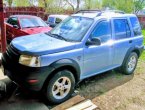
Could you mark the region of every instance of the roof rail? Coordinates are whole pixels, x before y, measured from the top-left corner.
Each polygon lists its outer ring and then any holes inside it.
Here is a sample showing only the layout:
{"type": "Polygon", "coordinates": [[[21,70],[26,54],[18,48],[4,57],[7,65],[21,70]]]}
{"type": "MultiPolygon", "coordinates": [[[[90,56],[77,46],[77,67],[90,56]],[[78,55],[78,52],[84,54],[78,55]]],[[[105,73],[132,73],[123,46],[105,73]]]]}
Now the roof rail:
{"type": "Polygon", "coordinates": [[[122,14],[125,14],[125,12],[118,10],[80,10],[76,12],[73,14],[84,13],[96,13],[98,15],[96,16],[101,16],[103,13],[110,12],[122,14]]]}
{"type": "Polygon", "coordinates": [[[73,14],[82,13],[97,13],[102,11],[100,10],[80,10],[76,12],[73,14]]]}
{"type": "Polygon", "coordinates": [[[105,10],[102,12],[112,12],[121,14],[125,14],[125,12],[120,10],[105,10]]]}

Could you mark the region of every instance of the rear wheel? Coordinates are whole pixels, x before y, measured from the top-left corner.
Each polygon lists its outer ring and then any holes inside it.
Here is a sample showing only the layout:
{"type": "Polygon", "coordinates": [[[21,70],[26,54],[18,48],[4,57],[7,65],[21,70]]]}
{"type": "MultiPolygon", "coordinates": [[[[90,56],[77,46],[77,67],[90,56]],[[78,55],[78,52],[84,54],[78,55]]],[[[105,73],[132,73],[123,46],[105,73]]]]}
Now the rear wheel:
{"type": "Polygon", "coordinates": [[[57,72],[50,80],[47,85],[45,92],[46,97],[49,102],[57,104],[63,102],[69,98],[73,92],[74,91],[75,83],[75,79],[73,75],[70,71],[66,70],[62,70],[62,71],[57,72]]]}
{"type": "Polygon", "coordinates": [[[138,55],[134,52],[132,52],[128,57],[124,64],[123,63],[122,69],[123,73],[128,75],[133,74],[134,71],[137,65],[138,59],[138,55]]]}

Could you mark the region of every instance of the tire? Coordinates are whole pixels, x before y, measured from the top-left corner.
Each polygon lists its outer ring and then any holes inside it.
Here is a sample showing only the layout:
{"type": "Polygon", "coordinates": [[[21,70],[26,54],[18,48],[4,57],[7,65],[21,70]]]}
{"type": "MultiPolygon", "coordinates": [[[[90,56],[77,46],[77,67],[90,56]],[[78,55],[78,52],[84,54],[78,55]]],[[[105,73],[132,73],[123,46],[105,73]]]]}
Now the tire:
{"type": "Polygon", "coordinates": [[[7,40],[6,44],[7,43],[8,46],[11,42],[10,40],[7,40]]]}
{"type": "Polygon", "coordinates": [[[131,53],[130,54],[125,62],[122,67],[122,70],[123,74],[129,75],[133,74],[135,69],[137,65],[138,60],[138,56],[137,53],[133,52],[131,53]]]}
{"type": "Polygon", "coordinates": [[[72,73],[73,72],[71,72],[67,70],[62,70],[58,72],[48,81],[47,85],[46,83],[45,94],[47,101],[51,102],[49,103],[57,104],[61,103],[65,101],[71,96],[74,91],[75,83],[75,79],[72,73]]]}

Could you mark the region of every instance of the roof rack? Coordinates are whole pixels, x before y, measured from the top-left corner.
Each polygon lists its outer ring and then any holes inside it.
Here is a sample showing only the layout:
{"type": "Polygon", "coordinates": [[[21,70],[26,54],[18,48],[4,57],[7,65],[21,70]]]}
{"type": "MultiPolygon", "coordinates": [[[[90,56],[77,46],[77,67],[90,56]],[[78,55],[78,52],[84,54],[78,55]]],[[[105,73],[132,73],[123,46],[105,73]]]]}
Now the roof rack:
{"type": "Polygon", "coordinates": [[[97,13],[102,11],[100,10],[80,10],[76,12],[73,14],[84,13],[97,13]]]}
{"type": "Polygon", "coordinates": [[[118,10],[80,10],[76,12],[73,14],[84,13],[96,13],[97,15],[95,16],[100,16],[104,13],[110,12],[122,14],[125,14],[125,12],[118,10]]]}
{"type": "Polygon", "coordinates": [[[120,10],[104,10],[104,12],[112,12],[121,14],[125,14],[125,12],[120,10]]]}

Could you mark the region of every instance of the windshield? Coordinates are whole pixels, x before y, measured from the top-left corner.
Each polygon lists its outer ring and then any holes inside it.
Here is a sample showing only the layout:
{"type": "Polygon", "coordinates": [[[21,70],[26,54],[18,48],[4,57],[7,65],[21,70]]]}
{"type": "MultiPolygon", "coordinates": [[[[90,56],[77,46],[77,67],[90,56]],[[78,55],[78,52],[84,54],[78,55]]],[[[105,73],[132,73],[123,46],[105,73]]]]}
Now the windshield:
{"type": "Polygon", "coordinates": [[[21,18],[20,20],[20,24],[22,28],[27,28],[40,27],[44,27],[48,25],[41,19],[39,18],[21,18]]]}
{"type": "Polygon", "coordinates": [[[93,19],[89,18],[80,17],[76,17],[70,16],[72,17],[69,17],[63,21],[53,29],[50,33],[51,34],[59,35],[60,36],[66,39],[66,40],[77,41],[81,41],[81,40],[86,33],[93,22],[93,19]]]}

